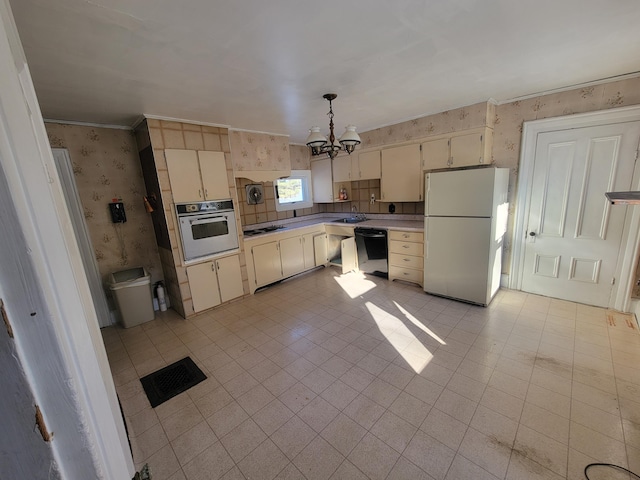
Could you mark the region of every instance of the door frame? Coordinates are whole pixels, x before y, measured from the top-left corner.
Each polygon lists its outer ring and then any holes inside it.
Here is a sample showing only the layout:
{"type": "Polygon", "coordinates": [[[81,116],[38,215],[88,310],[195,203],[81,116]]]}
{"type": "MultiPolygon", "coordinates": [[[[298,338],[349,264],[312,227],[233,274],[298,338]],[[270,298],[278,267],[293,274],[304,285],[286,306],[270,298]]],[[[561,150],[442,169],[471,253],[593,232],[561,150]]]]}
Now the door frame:
{"type": "Polygon", "coordinates": [[[84,217],[79,194],[75,180],[71,160],[67,148],[52,148],[53,157],[59,174],[60,182],[67,204],[71,220],[85,270],[100,327],[107,327],[113,324],[97,262],[86,222],[84,217]]]}
{"type": "MultiPolygon", "coordinates": [[[[528,224],[533,173],[538,135],[542,133],[627,122],[640,121],[640,105],[584,113],[524,122],[519,163],[519,169],[512,241],[512,259],[508,285],[510,289],[521,290],[524,271],[524,254],[526,243],[526,228],[528,224]]],[[[615,274],[616,282],[613,287],[609,301],[609,308],[625,312],[629,311],[633,286],[636,259],[640,250],[640,208],[616,206],[615,208],[627,208],[615,274]]],[[[632,190],[640,190],[640,172],[636,162],[632,182],[632,190]]]]}

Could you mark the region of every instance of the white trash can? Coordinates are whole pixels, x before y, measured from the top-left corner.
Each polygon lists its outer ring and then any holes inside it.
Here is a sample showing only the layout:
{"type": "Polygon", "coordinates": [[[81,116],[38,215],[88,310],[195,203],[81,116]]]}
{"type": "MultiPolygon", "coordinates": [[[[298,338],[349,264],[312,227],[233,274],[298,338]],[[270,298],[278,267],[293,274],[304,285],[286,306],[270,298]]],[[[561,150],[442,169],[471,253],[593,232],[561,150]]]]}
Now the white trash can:
{"type": "Polygon", "coordinates": [[[154,314],[150,275],[146,271],[142,266],[130,269],[111,273],[109,287],[114,297],[123,327],[129,328],[154,319],[154,314]]]}

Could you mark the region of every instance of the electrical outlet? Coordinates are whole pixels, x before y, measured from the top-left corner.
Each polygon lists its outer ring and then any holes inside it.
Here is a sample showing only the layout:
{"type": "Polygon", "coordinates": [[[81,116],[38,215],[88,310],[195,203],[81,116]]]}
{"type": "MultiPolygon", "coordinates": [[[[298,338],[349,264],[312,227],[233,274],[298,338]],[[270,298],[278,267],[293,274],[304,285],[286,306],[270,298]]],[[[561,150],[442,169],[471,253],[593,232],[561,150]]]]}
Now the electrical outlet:
{"type": "Polygon", "coordinates": [[[373,204],[375,203],[375,194],[372,193],[370,197],[370,203],[373,204]]]}

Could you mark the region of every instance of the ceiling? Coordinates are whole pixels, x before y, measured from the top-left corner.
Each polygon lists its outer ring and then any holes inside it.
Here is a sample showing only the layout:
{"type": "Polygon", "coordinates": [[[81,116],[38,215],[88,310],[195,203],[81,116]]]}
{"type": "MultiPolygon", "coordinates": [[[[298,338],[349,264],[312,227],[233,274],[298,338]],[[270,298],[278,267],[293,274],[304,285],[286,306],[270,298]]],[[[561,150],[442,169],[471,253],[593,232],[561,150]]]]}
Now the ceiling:
{"type": "Polygon", "coordinates": [[[354,123],[360,132],[429,114],[493,99],[499,101],[640,71],[640,9],[636,0],[327,0],[320,2],[285,0],[238,0],[223,2],[207,0],[10,0],[44,117],[51,119],[131,126],[144,114],[231,126],[235,128],[291,135],[291,143],[304,143],[310,126],[319,125],[326,134],[328,104],[321,96],[329,91],[339,94],[333,105],[337,135],[341,135],[347,123],[354,123]]]}

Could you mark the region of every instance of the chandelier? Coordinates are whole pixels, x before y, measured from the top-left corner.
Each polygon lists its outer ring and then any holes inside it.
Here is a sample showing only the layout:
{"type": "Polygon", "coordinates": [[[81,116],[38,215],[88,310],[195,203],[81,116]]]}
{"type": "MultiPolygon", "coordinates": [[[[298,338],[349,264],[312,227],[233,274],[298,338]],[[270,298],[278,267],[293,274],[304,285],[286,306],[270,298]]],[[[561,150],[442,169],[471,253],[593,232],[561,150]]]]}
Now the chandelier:
{"type": "Polygon", "coordinates": [[[329,101],[330,108],[328,113],[330,120],[329,124],[330,132],[328,139],[320,133],[320,127],[314,126],[309,129],[310,133],[305,144],[311,148],[312,155],[319,155],[326,153],[331,159],[335,158],[342,148],[349,154],[353,152],[356,145],[361,143],[360,136],[355,132],[356,127],[353,125],[348,125],[340,139],[336,139],[334,132],[332,101],[337,98],[337,94],[328,93],[322,97],[329,101]]]}

